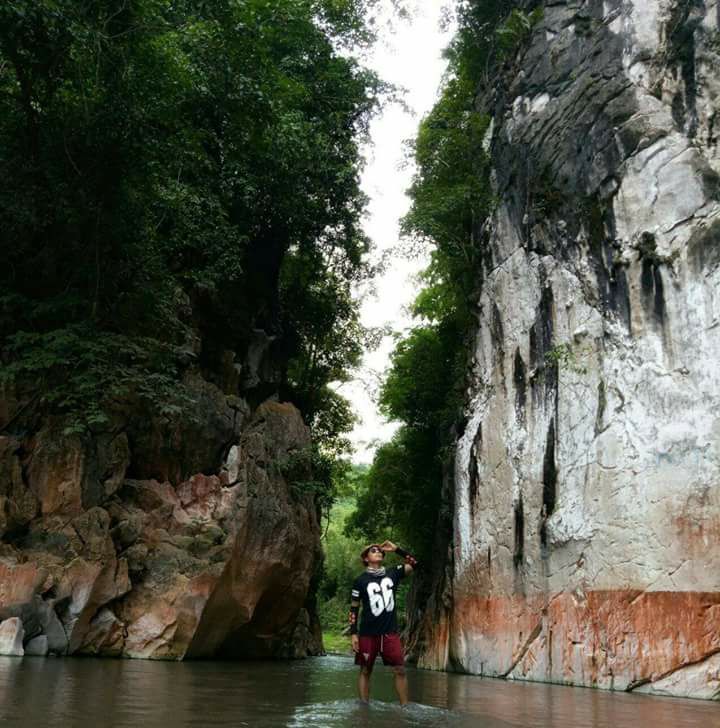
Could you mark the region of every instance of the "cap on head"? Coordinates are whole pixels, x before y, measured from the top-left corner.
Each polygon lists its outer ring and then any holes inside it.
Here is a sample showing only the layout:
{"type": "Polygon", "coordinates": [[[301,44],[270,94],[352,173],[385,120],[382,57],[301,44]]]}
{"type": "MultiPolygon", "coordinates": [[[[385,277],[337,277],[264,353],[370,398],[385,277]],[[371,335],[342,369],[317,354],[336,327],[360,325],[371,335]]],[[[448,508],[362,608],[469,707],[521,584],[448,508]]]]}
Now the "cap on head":
{"type": "Polygon", "coordinates": [[[369,552],[371,548],[375,547],[379,549],[384,557],[384,553],[381,548],[380,544],[368,544],[362,551],[360,555],[361,560],[365,565],[367,562],[367,557],[369,552]]]}

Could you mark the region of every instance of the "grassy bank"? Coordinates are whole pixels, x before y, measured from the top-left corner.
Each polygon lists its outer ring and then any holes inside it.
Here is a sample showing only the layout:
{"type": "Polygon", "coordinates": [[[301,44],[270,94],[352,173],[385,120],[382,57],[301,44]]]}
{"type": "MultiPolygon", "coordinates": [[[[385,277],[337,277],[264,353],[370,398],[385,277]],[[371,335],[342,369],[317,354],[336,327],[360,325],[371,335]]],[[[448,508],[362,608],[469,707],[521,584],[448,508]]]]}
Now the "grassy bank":
{"type": "Polygon", "coordinates": [[[349,636],[345,636],[331,631],[323,632],[323,644],[325,649],[328,654],[344,655],[348,656],[352,654],[349,636]]]}

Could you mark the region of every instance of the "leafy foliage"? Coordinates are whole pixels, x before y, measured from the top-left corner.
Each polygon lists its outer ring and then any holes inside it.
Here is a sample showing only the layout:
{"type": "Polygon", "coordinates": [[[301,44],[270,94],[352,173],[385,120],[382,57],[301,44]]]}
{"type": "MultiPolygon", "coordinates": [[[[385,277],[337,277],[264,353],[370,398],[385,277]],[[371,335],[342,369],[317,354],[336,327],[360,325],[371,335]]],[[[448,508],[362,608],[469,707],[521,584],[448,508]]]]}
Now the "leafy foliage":
{"type": "Polygon", "coordinates": [[[421,561],[429,564],[431,557],[432,531],[441,505],[439,485],[442,477],[442,464],[439,455],[440,444],[432,431],[405,425],[396,434],[392,440],[378,449],[368,476],[366,487],[360,492],[355,512],[347,519],[346,532],[367,541],[390,539],[400,543],[414,552],[421,561]]]}
{"type": "Polygon", "coordinates": [[[350,444],[343,434],[352,428],[354,417],[346,400],[328,386],[332,383],[347,381],[351,368],[357,365],[362,354],[366,333],[359,320],[356,300],[352,299],[350,287],[354,272],[351,268],[345,275],[335,269],[318,255],[302,255],[291,251],[286,258],[282,271],[281,286],[286,337],[286,345],[293,353],[289,360],[286,378],[287,397],[299,406],[327,451],[339,456],[349,453],[350,444]]]}
{"type": "Polygon", "coordinates": [[[329,525],[324,540],[325,561],[318,594],[321,618],[324,628],[334,632],[342,632],[347,626],[347,621],[350,590],[354,580],[362,570],[359,554],[364,545],[360,539],[347,537],[343,533],[344,522],[354,506],[354,498],[340,499],[333,507],[329,525]]]}
{"type": "Polygon", "coordinates": [[[289,484],[291,495],[298,498],[308,494],[312,495],[314,503],[321,513],[328,515],[336,497],[336,490],[346,477],[351,466],[346,459],[335,457],[333,453],[325,451],[314,442],[311,446],[291,453],[283,462],[279,463],[280,470],[287,480],[289,484]]]}
{"type": "Polygon", "coordinates": [[[315,427],[317,439],[335,452],[351,419],[346,406],[327,391],[327,383],[342,376],[357,358],[362,337],[349,285],[370,273],[363,259],[368,246],[358,224],[366,200],[359,191],[360,141],[386,87],[338,47],[372,39],[364,18],[374,0],[112,0],[102,3],[71,0],[9,0],[0,6],[0,195],[0,242],[5,260],[0,268],[0,359],[2,381],[28,386],[47,410],[70,416],[73,429],[101,425],[117,400],[131,396],[145,408],[164,409],[169,416],[192,404],[181,383],[186,367],[199,367],[208,378],[220,377],[224,352],[232,351],[242,363],[257,328],[278,339],[274,355],[287,364],[288,386],[315,427]]]}
{"type": "Polygon", "coordinates": [[[130,337],[94,330],[86,324],[76,324],[42,333],[20,331],[8,337],[6,351],[10,356],[9,363],[0,369],[0,384],[9,384],[18,379],[27,380],[31,375],[44,396],[46,406],[59,412],[83,413],[83,421],[69,418],[63,434],[80,434],[87,429],[94,430],[108,424],[108,403],[135,400],[142,407],[152,406],[157,415],[170,418],[186,413],[192,418],[192,398],[176,385],[178,374],[174,357],[156,340],[145,337],[130,337]]]}
{"type": "Polygon", "coordinates": [[[506,54],[513,50],[515,50],[520,43],[529,36],[533,27],[543,16],[543,9],[539,7],[528,13],[518,8],[513,9],[501,25],[496,30],[496,34],[499,39],[501,53],[506,54]]]}
{"type": "Polygon", "coordinates": [[[393,439],[378,450],[355,509],[347,523],[347,532],[375,539],[387,536],[408,544],[424,560],[431,560],[432,535],[442,514],[441,484],[453,443],[453,428],[461,415],[469,334],[473,325],[473,301],[477,299],[483,252],[482,224],[495,205],[489,178],[490,166],[485,141],[490,119],[476,109],[476,93],[489,79],[491,72],[528,35],[540,12],[524,13],[510,0],[497,0],[485,3],[461,0],[456,5],[458,30],[446,53],[449,65],[440,98],[422,123],[411,147],[417,170],[409,192],[413,205],[401,223],[405,236],[431,247],[430,264],[420,277],[423,287],[412,306],[418,324],[397,343],[381,393],[381,409],[387,417],[403,423],[393,439]]]}

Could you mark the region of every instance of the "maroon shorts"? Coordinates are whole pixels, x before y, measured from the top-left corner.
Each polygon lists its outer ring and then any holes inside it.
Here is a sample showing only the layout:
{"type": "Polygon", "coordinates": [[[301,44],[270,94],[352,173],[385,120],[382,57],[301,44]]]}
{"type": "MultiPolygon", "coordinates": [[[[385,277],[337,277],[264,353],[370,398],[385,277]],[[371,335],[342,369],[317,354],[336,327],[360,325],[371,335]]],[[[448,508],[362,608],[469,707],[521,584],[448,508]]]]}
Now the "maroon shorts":
{"type": "Polygon", "coordinates": [[[397,633],[390,633],[388,634],[373,636],[359,636],[359,652],[355,654],[355,664],[372,669],[378,654],[382,655],[383,665],[398,666],[404,666],[403,650],[400,638],[397,633]]]}

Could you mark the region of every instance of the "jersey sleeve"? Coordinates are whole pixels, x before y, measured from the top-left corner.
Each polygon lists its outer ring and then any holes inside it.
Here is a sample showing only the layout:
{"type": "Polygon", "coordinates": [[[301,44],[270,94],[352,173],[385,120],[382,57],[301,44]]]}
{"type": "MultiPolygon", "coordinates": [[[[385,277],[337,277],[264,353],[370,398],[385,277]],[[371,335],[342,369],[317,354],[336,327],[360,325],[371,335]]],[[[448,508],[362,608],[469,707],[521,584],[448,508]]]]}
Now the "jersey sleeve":
{"type": "Polygon", "coordinates": [[[395,575],[394,582],[397,584],[404,578],[405,574],[405,569],[404,564],[400,564],[395,567],[395,575]]]}
{"type": "Polygon", "coordinates": [[[360,585],[359,580],[356,579],[353,584],[351,590],[351,601],[361,601],[360,590],[360,585]]]}

